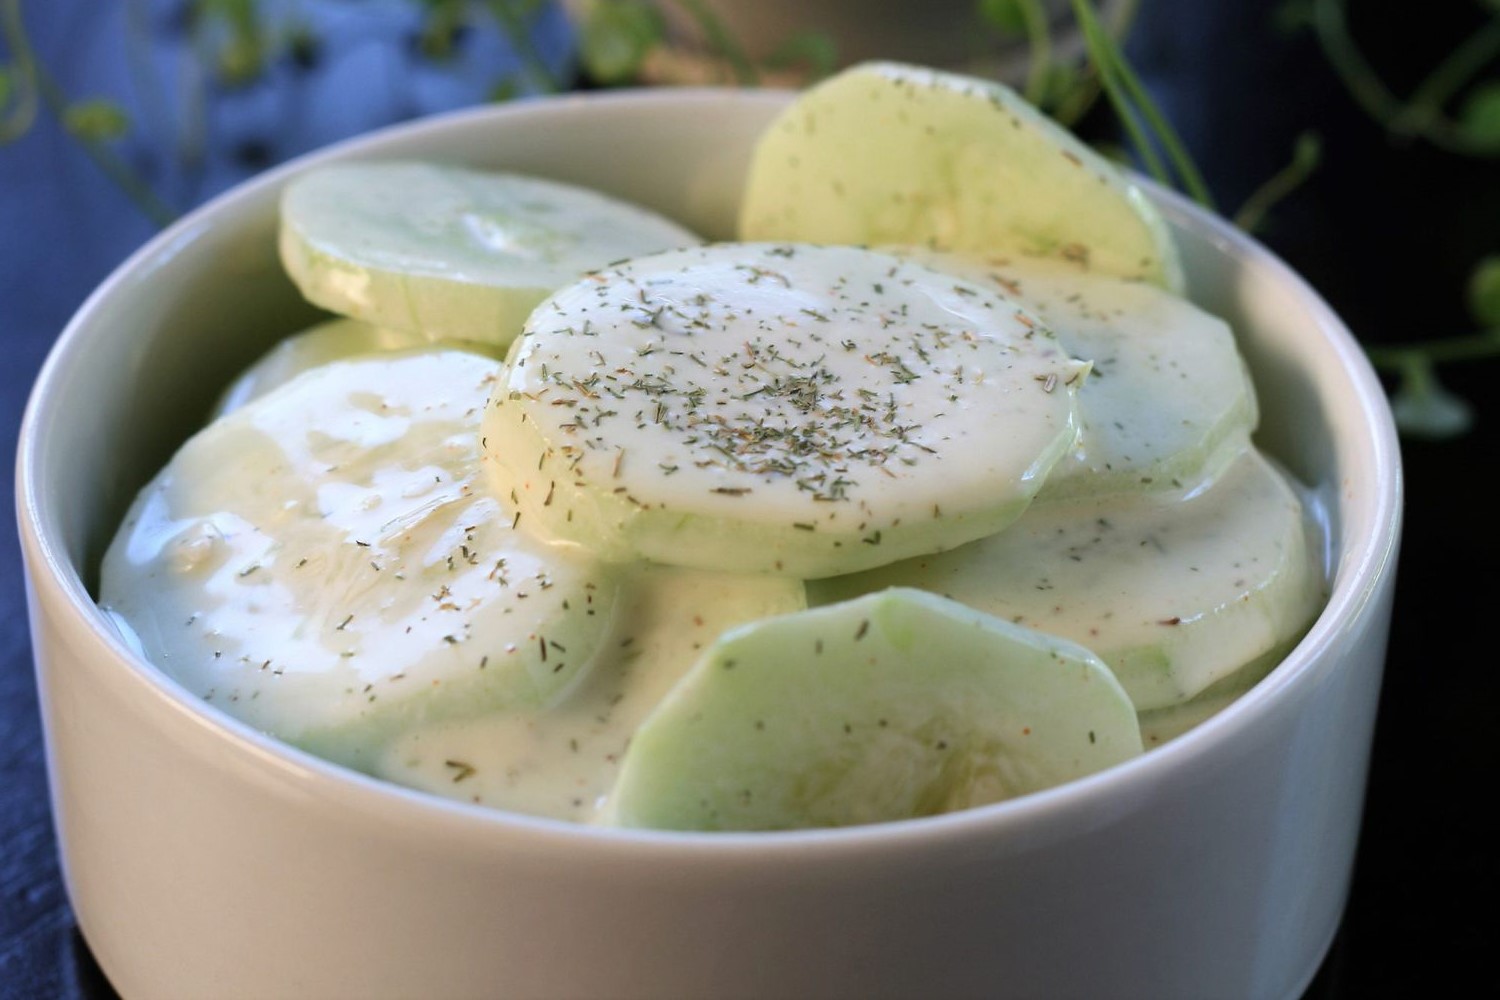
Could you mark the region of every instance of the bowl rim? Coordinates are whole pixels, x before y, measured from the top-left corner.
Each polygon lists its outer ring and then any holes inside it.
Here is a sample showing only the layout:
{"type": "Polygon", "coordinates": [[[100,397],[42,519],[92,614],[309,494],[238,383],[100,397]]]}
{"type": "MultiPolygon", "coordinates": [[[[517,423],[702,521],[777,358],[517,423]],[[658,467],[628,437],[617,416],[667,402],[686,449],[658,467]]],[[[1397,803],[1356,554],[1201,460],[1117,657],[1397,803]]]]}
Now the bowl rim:
{"type": "MultiPolygon", "coordinates": [[[[1015,799],[941,815],[851,827],[769,832],[687,832],[603,827],[523,814],[447,799],[403,787],[333,764],[257,730],[197,698],[128,647],[91,597],[55,529],[44,488],[46,426],[60,415],[59,389],[92,339],[117,290],[167,257],[182,239],[315,165],[353,157],[379,155],[385,143],[414,141],[427,134],[502,126],[508,120],[615,106],[666,109],[730,101],[778,107],[790,99],[791,91],[695,87],[562,95],[497,106],[462,109],[377,129],[310,152],[234,186],[176,221],[130,255],[86,298],[53,345],[34,384],[21,425],[16,464],[17,512],[33,614],[43,586],[62,598],[73,628],[84,628],[120,662],[122,680],[158,706],[216,730],[227,753],[271,763],[281,775],[333,807],[397,818],[453,836],[499,841],[497,834],[560,841],[595,851],[671,852],[676,856],[718,858],[764,851],[821,852],[856,848],[901,850],[913,842],[936,845],[978,834],[989,837],[1104,806],[1119,796],[1131,797],[1190,768],[1215,747],[1226,743],[1331,666],[1328,655],[1377,597],[1382,582],[1394,569],[1401,524],[1402,473],[1394,423],[1384,390],[1352,333],[1316,291],[1260,242],[1176,193],[1145,181],[1143,185],[1175,229],[1193,228],[1294,294],[1335,353],[1366,427],[1375,495],[1368,498],[1370,531],[1335,560],[1328,600],[1306,636],[1267,676],[1216,715],[1158,748],[1097,773],[1015,799]]],[[[46,669],[36,657],[38,677],[46,669]]]]}

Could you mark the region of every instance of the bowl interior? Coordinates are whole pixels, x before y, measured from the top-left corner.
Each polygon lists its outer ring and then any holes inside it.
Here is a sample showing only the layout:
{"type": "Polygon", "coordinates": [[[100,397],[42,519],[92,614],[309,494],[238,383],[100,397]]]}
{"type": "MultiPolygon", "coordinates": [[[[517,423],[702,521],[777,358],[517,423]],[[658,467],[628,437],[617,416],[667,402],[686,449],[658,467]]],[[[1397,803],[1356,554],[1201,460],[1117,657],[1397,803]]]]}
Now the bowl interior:
{"type": "MultiPolygon", "coordinates": [[[[22,530],[36,533],[46,568],[33,562],[31,573],[48,572],[68,592],[85,628],[111,630],[92,602],[99,561],[132,497],[200,423],[219,392],[236,373],[279,338],[312,322],[318,313],[303,302],[277,262],[274,238],[278,192],[293,172],[335,158],[421,158],[539,174],[593,187],[652,207],[710,238],[732,239],[739,192],[754,139],[788,97],[774,92],[661,91],[540,101],[454,114],[375,134],[297,161],[217,200],[149,243],[94,294],[69,327],[40,379],[23,431],[20,478],[22,530]]],[[[1336,591],[1316,631],[1336,629],[1339,616],[1352,614],[1394,551],[1399,475],[1394,433],[1381,389],[1342,324],[1303,283],[1258,245],[1168,193],[1156,192],[1183,248],[1193,298],[1234,324],[1256,379],[1263,414],[1258,442],[1327,499],[1328,541],[1336,591]]],[[[1299,669],[1295,655],[1280,673],[1299,669]]]]}

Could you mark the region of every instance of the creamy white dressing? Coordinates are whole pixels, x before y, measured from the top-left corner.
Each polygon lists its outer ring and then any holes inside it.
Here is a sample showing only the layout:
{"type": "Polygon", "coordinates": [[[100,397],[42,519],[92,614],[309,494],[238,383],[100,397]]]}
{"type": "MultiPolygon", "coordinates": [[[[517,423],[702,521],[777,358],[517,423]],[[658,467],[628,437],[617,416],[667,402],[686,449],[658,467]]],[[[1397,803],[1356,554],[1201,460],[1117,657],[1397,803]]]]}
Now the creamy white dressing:
{"type": "Polygon", "coordinates": [[[639,566],[626,577],[616,624],[588,676],[561,702],[544,712],[500,712],[476,719],[436,723],[410,730],[395,740],[374,767],[377,775],[407,786],[494,807],[582,822],[597,822],[604,815],[623,755],[640,724],[712,643],[734,626],[806,608],[803,583],[785,578],[717,573],[660,566],[639,566]]]}
{"type": "Polygon", "coordinates": [[[725,244],[646,257],[600,272],[555,294],[532,314],[482,428],[497,483],[510,490],[536,530],[587,546],[611,559],[647,558],[674,564],[812,577],[848,571],[960,544],[998,530],[1019,514],[1076,434],[1074,397],[1087,372],[1030,313],[991,289],[887,255],[850,247],[725,244]]]}
{"type": "Polygon", "coordinates": [[[1186,492],[1117,494],[1066,503],[1036,504],[1009,530],[951,552],[914,559],[867,573],[819,582],[811,596],[817,604],[892,585],[921,587],[1034,629],[1069,638],[1093,650],[1111,666],[1138,708],[1143,711],[1183,701],[1301,634],[1322,602],[1322,575],[1300,500],[1281,474],[1254,449],[1245,452],[1208,487],[1186,492]]]}
{"type": "MultiPolygon", "coordinates": [[[[912,265],[876,273],[831,269],[812,290],[786,288],[769,247],[753,248],[706,287],[682,270],[582,286],[579,301],[552,310],[552,353],[521,350],[504,394],[520,386],[548,403],[528,410],[579,443],[542,457],[614,492],[616,480],[657,510],[689,509],[706,525],[688,562],[762,546],[778,561],[856,517],[853,546],[863,553],[890,539],[921,504],[951,511],[988,502],[982,481],[1027,499],[1074,438],[1070,377],[1082,370],[1036,321],[1039,313],[1103,378],[1079,394],[1095,421],[1068,473],[1073,499],[1036,504],[1010,529],[951,551],[814,584],[818,601],[893,583],[917,585],[1080,643],[1105,657],[1136,701],[1147,746],[1175,737],[1230,702],[1273,664],[1316,612],[1323,581],[1297,499],[1277,472],[1246,447],[1254,403],[1228,401],[1206,426],[1184,427],[1171,386],[1226,400],[1244,386],[1242,363],[1225,364],[1218,322],[1136,283],[1063,278],[1053,267],[1011,263],[991,278],[1016,299],[912,265]],[[600,389],[623,372],[725,397],[703,438],[755,411],[739,405],[774,392],[827,429],[844,403],[828,385],[797,388],[808,366],[857,383],[872,373],[882,380],[869,420],[906,430],[842,445],[841,459],[809,490],[769,466],[807,459],[785,440],[771,440],[754,456],[704,458],[682,435],[690,408],[678,392],[626,401],[600,389]],[[734,348],[700,358],[729,372],[716,381],[696,375],[696,324],[738,324],[734,348]],[[1154,337],[1172,345],[1131,363],[1079,348],[1154,337]],[[900,284],[900,312],[850,292],[854,282],[900,284]],[[1142,467],[1209,478],[1163,490],[1139,481],[1142,467]],[[612,312],[627,347],[578,332],[612,312]],[[766,535],[744,519],[749,500],[789,531],[766,535]],[[995,320],[1019,343],[952,334],[995,320]],[[1185,325],[1214,343],[1201,351],[1166,336],[1185,325]],[[898,350],[888,331],[896,318],[916,325],[898,350]],[[920,501],[888,492],[894,483],[934,491],[920,501]],[[1003,413],[978,404],[987,393],[1013,398],[1003,413]],[[1113,436],[1096,428],[1103,412],[1122,425],[1113,436]]],[[[140,496],[104,562],[102,601],[148,658],[213,705],[314,752],[414,788],[500,808],[584,822],[609,822],[609,793],[632,734],[708,646],[730,627],[805,606],[804,585],[794,577],[642,565],[610,570],[585,545],[542,542],[527,518],[553,515],[537,475],[508,484],[492,467],[505,439],[481,412],[502,368],[465,352],[410,352],[328,363],[245,405],[193,438],[140,496]]],[[[934,550],[949,536],[924,530],[907,535],[934,550]]]]}
{"type": "Polygon", "coordinates": [[[489,490],[473,433],[498,367],[493,360],[458,351],[434,351],[347,360],[318,368],[216,422],[191,439],[140,496],[103,561],[101,602],[131,625],[148,657],[194,693],[251,724],[341,762],[367,768],[392,733],[429,718],[463,717],[518,705],[545,706],[583,675],[608,630],[617,587],[614,574],[584,553],[550,547],[513,528],[513,516],[489,490]]]}
{"type": "Polygon", "coordinates": [[[1079,391],[1080,431],[1077,446],[1053,468],[1038,500],[1063,499],[1115,491],[1182,490],[1210,480],[1249,446],[1249,437],[1259,419],[1253,384],[1226,322],[1153,285],[1090,271],[1085,264],[1036,257],[985,258],[910,248],[892,250],[1011,296],[1046,322],[1069,354],[1092,362],[1090,377],[1079,391]]]}

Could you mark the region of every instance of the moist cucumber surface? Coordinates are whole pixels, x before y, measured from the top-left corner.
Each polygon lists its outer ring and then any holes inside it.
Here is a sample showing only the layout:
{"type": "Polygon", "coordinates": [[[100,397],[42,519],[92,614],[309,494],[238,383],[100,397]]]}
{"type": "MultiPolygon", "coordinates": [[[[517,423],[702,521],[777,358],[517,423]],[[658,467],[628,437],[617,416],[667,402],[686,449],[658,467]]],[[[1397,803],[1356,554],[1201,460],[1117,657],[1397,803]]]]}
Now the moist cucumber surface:
{"type": "Polygon", "coordinates": [[[903,244],[988,255],[1006,252],[1076,261],[1100,273],[1148,281],[1178,292],[1184,284],[1176,251],[1164,221],[1141,189],[1107,161],[1001,84],[903,64],[878,62],[855,66],[800,95],[769,127],[754,152],[740,217],[741,239],[792,240],[816,243],[903,244]]]}
{"type": "Polygon", "coordinates": [[[392,735],[417,723],[554,702],[583,674],[606,635],[618,585],[614,574],[584,553],[554,549],[512,528],[512,517],[483,478],[474,430],[499,364],[465,351],[430,351],[335,361],[224,417],[189,440],[139,497],[103,561],[101,602],[132,628],[146,656],[190,690],[231,715],[332,760],[367,770],[392,735]]]}
{"type": "Polygon", "coordinates": [[[1011,529],[951,552],[910,560],[862,574],[817,582],[808,596],[816,604],[892,586],[920,587],[1012,621],[1084,644],[1108,663],[1141,712],[1185,701],[1246,664],[1299,636],[1323,602],[1322,576],[1299,498],[1279,472],[1254,450],[1244,454],[1208,488],[1193,494],[1135,494],[1033,506],[1011,529]]]}
{"type": "Polygon", "coordinates": [[[648,210],[586,189],[546,179],[422,163],[381,162],[328,165],[298,177],[286,188],[281,205],[280,253],[288,273],[309,300],[339,314],[438,340],[476,341],[504,346],[514,338],[531,309],[554,290],[590,270],[624,258],[700,242],[694,234],[648,210]]]}
{"type": "Polygon", "coordinates": [[[1097,274],[1071,263],[1023,258],[984,258],[910,249],[895,251],[977,283],[989,285],[1018,300],[1048,324],[1069,354],[1091,362],[1090,377],[1079,391],[1080,433],[1077,445],[1051,471],[1037,499],[1042,502],[1118,492],[1182,491],[1209,482],[1248,448],[1259,414],[1254,388],[1229,325],[1185,300],[1149,284],[1097,274]]]}
{"type": "Polygon", "coordinates": [[[309,300],[347,316],[287,340],[230,388],[219,414],[142,493],[104,562],[102,603],[144,655],[209,703],[312,752],[413,788],[498,808],[584,822],[699,830],[835,826],[927,816],[1031,793],[1119,763],[1204,721],[1267,673],[1305,630],[1323,597],[1313,542],[1291,489],[1250,447],[1256,399],[1227,327],[1179,299],[1181,269],[1164,223],[1137,185],[998,85],[893,63],[859,66],[797,98],[764,136],[750,169],[740,244],[699,247],[693,234],[636,207],[552,181],[417,163],[347,164],[306,174],[286,190],[280,251],[309,300]]]}
{"type": "Polygon", "coordinates": [[[1076,436],[1075,395],[1088,367],[1071,359],[1041,323],[1013,302],[978,285],[888,255],[850,247],[726,244],[650,256],[599,272],[549,298],[533,315],[485,414],[482,438],[498,490],[514,499],[532,529],[620,561],[638,558],[708,569],[818,578],[955,546],[998,530],[1018,516],[1076,436]]]}
{"type": "Polygon", "coordinates": [[[378,776],[437,794],[483,805],[580,822],[599,822],[637,727],[709,647],[730,628],[807,607],[801,581],[764,575],[728,574],[643,564],[624,573],[614,625],[586,677],[549,710],[492,712],[484,716],[415,727],[394,740],[373,770],[378,776]]]}
{"type": "Polygon", "coordinates": [[[1011,624],[920,590],[893,590],[829,607],[770,619],[733,630],[718,641],[636,732],[613,796],[614,820],[623,825],[685,830],[767,830],[860,824],[933,815],[1002,800],[1083,776],[1135,756],[1142,750],[1134,708],[1105,665],[1083,647],[1011,624]]]}

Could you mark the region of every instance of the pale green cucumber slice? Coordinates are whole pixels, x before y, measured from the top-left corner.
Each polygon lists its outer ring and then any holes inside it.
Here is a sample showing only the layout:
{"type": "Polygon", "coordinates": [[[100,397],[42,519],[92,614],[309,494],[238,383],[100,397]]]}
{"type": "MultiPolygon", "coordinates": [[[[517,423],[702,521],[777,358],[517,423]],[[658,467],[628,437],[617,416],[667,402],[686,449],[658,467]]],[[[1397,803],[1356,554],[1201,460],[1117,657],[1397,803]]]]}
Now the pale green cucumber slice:
{"type": "Polygon", "coordinates": [[[850,247],[726,244],[658,254],[603,270],[553,296],[534,313],[486,413],[482,433],[495,482],[523,514],[522,526],[620,561],[636,558],[725,572],[766,572],[808,578],[847,572],[957,545],[997,531],[1021,514],[1052,465],[1073,443],[1076,387],[1086,374],[1035,318],[991,290],[888,255],[850,247]]]}
{"type": "Polygon", "coordinates": [[[763,618],[805,609],[806,599],[802,581],[763,575],[725,574],[643,564],[624,574],[615,625],[587,676],[559,704],[537,713],[495,713],[481,718],[436,723],[406,732],[389,747],[374,771],[379,777],[429,793],[516,812],[578,822],[595,822],[619,773],[620,762],[637,727],[714,641],[727,629],[763,618]]]}
{"type": "Polygon", "coordinates": [[[1213,478],[1246,449],[1259,417],[1254,387],[1228,324],[1183,299],[1154,286],[1090,272],[1073,263],[1013,257],[988,258],[912,249],[894,251],[976,283],[986,283],[1022,303],[1047,323],[1069,354],[1093,362],[1090,377],[1079,393],[1081,428],[1077,447],[1054,467],[1038,496],[1039,501],[1062,500],[1119,491],[1183,490],[1213,478]]]}
{"type": "Polygon", "coordinates": [[[381,326],[422,334],[433,340],[466,340],[505,345],[515,337],[530,310],[553,290],[598,267],[628,257],[700,242],[691,232],[652,212],[594,191],[550,180],[421,163],[388,162],[329,165],[300,176],[287,187],[281,202],[280,252],[288,273],[309,300],[332,311],[381,326]]]}
{"type": "Polygon", "coordinates": [[[1086,650],[916,590],[890,590],[854,601],[748,625],[724,635],[643,724],[631,744],[613,795],[612,820],[623,826],[697,830],[760,830],[844,826],[927,816],[1000,801],[1083,777],[1141,753],[1135,711],[1106,666],[1086,650]]]}
{"type": "Polygon", "coordinates": [[[344,360],[315,369],[214,423],[189,440],[138,498],[102,563],[101,603],[131,625],[149,659],[193,693],[252,725],[340,763],[367,769],[394,733],[433,720],[554,702],[584,673],[607,632],[617,590],[615,575],[583,553],[555,550],[512,528],[514,513],[489,490],[478,453],[477,422],[500,365],[470,352],[435,351],[344,360]]]}
{"type": "Polygon", "coordinates": [[[870,244],[904,243],[978,254],[1012,253],[1080,261],[1098,273],[1152,282],[1176,291],[1184,285],[1176,250],[1164,221],[1141,189],[1120,171],[1002,84],[913,66],[882,62],[858,65],[801,94],[768,128],[754,151],[740,218],[741,239],[870,244]]]}
{"type": "Polygon", "coordinates": [[[427,346],[431,343],[421,334],[378,327],[357,320],[332,319],[282,340],[241,374],[222,394],[211,415],[215,419],[233,411],[315,367],[348,357],[427,346]]]}
{"type": "Polygon", "coordinates": [[[1147,750],[1154,749],[1180,736],[1221,712],[1271,672],[1292,649],[1303,633],[1299,631],[1293,639],[1258,657],[1228,676],[1220,679],[1187,701],[1141,712],[1139,717],[1143,744],[1147,750]]]}
{"type": "Polygon", "coordinates": [[[951,552],[902,562],[873,572],[819,582],[808,594],[814,605],[892,586],[918,586],[1015,622],[1085,644],[1109,664],[1141,712],[1185,701],[1303,631],[1323,601],[1323,578],[1299,497],[1280,473],[1253,449],[1233,464],[1208,488],[1185,494],[1123,494],[1070,503],[1037,504],[1005,532],[951,552]]]}

